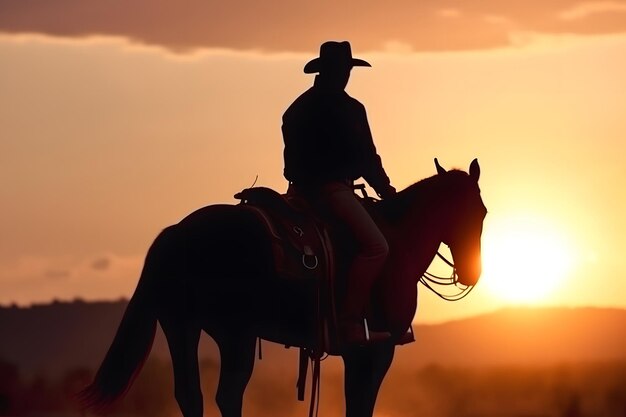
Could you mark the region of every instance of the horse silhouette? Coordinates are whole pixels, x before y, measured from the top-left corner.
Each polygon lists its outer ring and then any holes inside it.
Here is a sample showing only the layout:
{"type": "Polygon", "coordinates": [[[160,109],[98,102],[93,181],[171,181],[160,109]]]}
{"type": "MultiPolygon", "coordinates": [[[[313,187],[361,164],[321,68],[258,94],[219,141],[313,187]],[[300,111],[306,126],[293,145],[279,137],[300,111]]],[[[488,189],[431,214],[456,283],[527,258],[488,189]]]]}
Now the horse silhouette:
{"type": "MultiPolygon", "coordinates": [[[[92,408],[105,407],[125,393],[140,370],[151,349],[158,320],[167,339],[174,368],[175,397],[184,417],[202,417],[203,407],[197,353],[200,334],[203,330],[213,338],[219,347],[221,366],[216,402],[223,417],[241,417],[244,391],[253,371],[257,337],[288,344],[275,329],[285,328],[288,333],[291,320],[310,302],[301,286],[279,280],[272,269],[271,252],[267,231],[258,218],[240,205],[221,204],[204,207],[192,213],[177,224],[164,229],[149,249],[140,279],[112,343],[92,383],[82,393],[83,403],[92,408]],[[294,308],[297,313],[286,318],[283,312],[294,308]]],[[[392,362],[396,340],[406,333],[415,314],[417,305],[417,284],[436,255],[441,242],[449,245],[458,280],[462,285],[475,286],[481,273],[481,235],[486,209],[481,198],[478,183],[480,168],[476,158],[470,165],[469,172],[443,169],[435,159],[438,174],[413,184],[392,197],[373,204],[372,213],[389,241],[391,251],[387,264],[372,294],[372,325],[388,330],[393,336],[391,341],[344,349],[341,354],[345,367],[346,417],[372,416],[379,388],[392,362]]]]}

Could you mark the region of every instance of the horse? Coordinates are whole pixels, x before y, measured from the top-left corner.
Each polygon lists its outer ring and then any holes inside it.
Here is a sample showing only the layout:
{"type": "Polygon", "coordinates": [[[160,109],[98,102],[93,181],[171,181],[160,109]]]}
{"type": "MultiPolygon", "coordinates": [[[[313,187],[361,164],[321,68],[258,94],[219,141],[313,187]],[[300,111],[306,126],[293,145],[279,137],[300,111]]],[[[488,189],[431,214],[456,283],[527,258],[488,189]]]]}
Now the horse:
{"type": "MultiPolygon", "coordinates": [[[[303,290],[275,291],[279,282],[273,271],[267,230],[257,217],[240,205],[218,204],[201,208],[160,233],[149,248],[136,289],[130,300],[113,341],[92,383],[80,393],[86,407],[102,408],[124,395],[139,372],[150,351],[158,321],[167,339],[174,370],[174,396],[184,417],[203,417],[203,407],[198,360],[198,343],[202,330],[214,339],[219,349],[221,368],[215,400],[223,417],[241,417],[244,391],[253,371],[257,338],[287,343],[268,329],[277,329],[272,320],[278,320],[275,305],[297,306],[302,304],[303,290]]],[[[481,168],[475,158],[471,163],[468,172],[456,169],[446,171],[435,158],[437,174],[416,183],[388,198],[371,205],[372,214],[389,242],[390,256],[372,293],[372,305],[377,307],[371,324],[392,333],[390,341],[349,348],[339,353],[344,363],[346,417],[372,417],[380,386],[393,360],[397,339],[406,333],[416,313],[418,282],[433,260],[441,243],[449,246],[458,283],[473,287],[481,275],[481,233],[487,210],[482,200],[478,183],[481,168]]]]}

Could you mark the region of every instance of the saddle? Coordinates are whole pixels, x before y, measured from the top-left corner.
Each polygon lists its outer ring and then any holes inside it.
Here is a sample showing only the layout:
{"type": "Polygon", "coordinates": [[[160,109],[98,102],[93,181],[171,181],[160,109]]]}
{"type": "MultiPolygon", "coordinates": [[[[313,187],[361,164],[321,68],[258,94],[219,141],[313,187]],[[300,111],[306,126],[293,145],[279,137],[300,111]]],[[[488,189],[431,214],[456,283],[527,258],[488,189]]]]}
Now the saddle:
{"type": "Polygon", "coordinates": [[[313,211],[303,199],[291,196],[283,195],[269,188],[263,187],[255,187],[243,190],[235,195],[242,205],[255,212],[264,223],[271,237],[275,268],[278,276],[285,279],[296,280],[314,279],[324,281],[331,279],[333,274],[333,264],[332,247],[327,229],[323,222],[316,217],[313,211]]]}
{"type": "Polygon", "coordinates": [[[337,331],[337,311],[335,299],[335,257],[328,228],[317,216],[305,200],[296,196],[280,194],[272,189],[264,187],[255,187],[243,190],[235,195],[242,207],[253,212],[265,226],[271,241],[274,270],[278,279],[291,285],[303,285],[315,291],[316,316],[313,327],[316,333],[312,339],[308,338],[310,346],[305,347],[311,351],[322,353],[336,353],[340,349],[337,331]]]}

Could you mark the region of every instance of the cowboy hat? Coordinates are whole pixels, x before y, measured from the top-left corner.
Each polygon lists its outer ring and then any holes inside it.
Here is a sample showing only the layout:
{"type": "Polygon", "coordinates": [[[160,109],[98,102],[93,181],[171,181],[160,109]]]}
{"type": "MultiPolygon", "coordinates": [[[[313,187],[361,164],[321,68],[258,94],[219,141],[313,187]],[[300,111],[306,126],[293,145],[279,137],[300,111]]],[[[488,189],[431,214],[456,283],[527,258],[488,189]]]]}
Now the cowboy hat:
{"type": "Polygon", "coordinates": [[[324,42],[320,47],[320,56],[308,62],[304,68],[304,73],[308,74],[321,72],[325,70],[336,68],[341,68],[359,66],[372,67],[369,63],[361,59],[353,58],[352,56],[350,43],[346,41],[341,42],[333,41],[324,42]]]}

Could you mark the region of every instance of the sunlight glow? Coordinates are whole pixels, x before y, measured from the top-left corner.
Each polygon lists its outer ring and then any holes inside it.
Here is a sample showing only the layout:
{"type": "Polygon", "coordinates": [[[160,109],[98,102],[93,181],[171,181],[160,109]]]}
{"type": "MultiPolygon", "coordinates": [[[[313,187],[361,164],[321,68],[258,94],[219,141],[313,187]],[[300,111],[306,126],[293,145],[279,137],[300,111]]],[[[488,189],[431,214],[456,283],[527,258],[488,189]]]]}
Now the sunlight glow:
{"type": "Polygon", "coordinates": [[[551,295],[564,285],[575,261],[572,249],[565,235],[544,222],[533,218],[510,218],[491,228],[492,232],[483,234],[483,282],[488,291],[498,298],[512,303],[531,304],[548,300],[551,295]]]}

